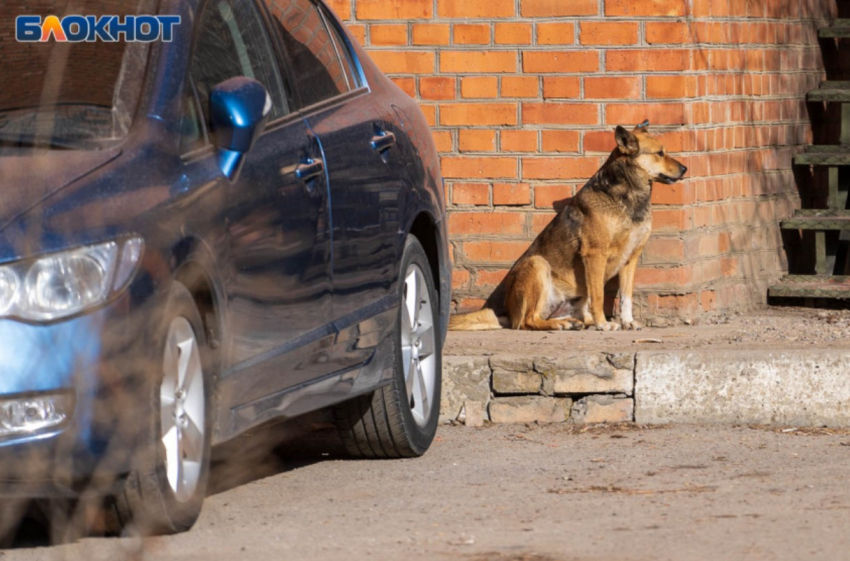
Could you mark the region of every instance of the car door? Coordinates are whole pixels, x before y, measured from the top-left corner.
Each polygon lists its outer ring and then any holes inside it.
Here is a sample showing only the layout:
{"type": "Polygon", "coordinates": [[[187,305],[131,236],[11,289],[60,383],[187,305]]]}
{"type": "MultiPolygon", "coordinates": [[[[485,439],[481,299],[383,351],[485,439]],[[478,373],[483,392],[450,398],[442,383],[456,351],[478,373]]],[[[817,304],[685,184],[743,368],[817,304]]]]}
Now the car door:
{"type": "MultiPolygon", "coordinates": [[[[224,187],[227,252],[232,266],[226,285],[228,304],[227,370],[222,374],[222,402],[225,408],[244,405],[323,375],[327,369],[327,350],[334,338],[330,326],[332,301],[329,205],[327,185],[319,143],[299,114],[292,113],[263,18],[253,0],[210,0],[201,14],[190,74],[205,123],[209,123],[209,94],[218,83],[235,76],[246,76],[259,80],[269,92],[274,108],[268,126],[247,157],[239,176],[224,187]]],[[[215,166],[214,154],[196,165],[215,166]]]]}
{"type": "Polygon", "coordinates": [[[322,9],[310,0],[274,0],[272,13],[300,107],[311,128],[321,142],[328,173],[332,204],[333,290],[333,316],[340,333],[334,356],[340,366],[349,366],[368,360],[379,338],[373,328],[362,322],[386,311],[395,304],[390,289],[397,273],[398,215],[400,180],[389,160],[396,138],[381,121],[372,96],[354,70],[353,59],[344,40],[322,9]]]}

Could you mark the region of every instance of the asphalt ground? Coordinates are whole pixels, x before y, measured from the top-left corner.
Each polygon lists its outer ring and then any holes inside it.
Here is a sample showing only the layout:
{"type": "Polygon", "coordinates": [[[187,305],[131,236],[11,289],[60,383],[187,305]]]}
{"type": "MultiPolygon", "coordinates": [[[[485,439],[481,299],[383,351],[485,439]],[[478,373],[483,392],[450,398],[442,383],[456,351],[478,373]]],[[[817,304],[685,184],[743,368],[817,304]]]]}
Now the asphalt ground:
{"type": "Polygon", "coordinates": [[[371,461],[344,459],[333,431],[325,430],[279,442],[290,431],[278,426],[245,437],[222,452],[214,471],[214,484],[196,527],[181,535],[147,539],[92,537],[56,546],[36,528],[26,528],[12,548],[0,551],[2,561],[35,560],[316,560],[420,560],[521,561],[747,559],[850,559],[850,432],[820,428],[665,425],[535,425],[441,426],[432,449],[420,459],[371,461]]]}

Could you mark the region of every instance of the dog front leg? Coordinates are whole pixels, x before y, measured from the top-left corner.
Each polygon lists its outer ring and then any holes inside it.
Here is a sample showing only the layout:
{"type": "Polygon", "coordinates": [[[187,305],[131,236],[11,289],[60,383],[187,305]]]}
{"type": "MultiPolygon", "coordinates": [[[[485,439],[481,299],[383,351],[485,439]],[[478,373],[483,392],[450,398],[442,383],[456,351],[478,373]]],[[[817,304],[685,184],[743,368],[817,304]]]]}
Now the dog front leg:
{"type": "Polygon", "coordinates": [[[611,331],[620,329],[620,325],[612,322],[608,322],[604,314],[604,296],[605,274],[607,259],[605,252],[598,253],[590,253],[584,256],[585,271],[587,291],[590,302],[590,310],[593,320],[595,328],[602,331],[611,331]]]}
{"type": "Polygon", "coordinates": [[[620,298],[620,316],[622,328],[626,330],[638,330],[642,328],[641,324],[633,319],[633,299],[634,279],[642,247],[636,250],[619,272],[620,298]]]}

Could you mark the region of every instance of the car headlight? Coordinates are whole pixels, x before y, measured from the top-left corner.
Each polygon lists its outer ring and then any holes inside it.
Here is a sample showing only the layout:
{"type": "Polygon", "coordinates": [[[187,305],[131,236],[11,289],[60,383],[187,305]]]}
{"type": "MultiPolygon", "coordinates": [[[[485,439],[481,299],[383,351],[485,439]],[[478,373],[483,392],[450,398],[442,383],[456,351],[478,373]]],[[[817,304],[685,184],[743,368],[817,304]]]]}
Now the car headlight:
{"type": "Polygon", "coordinates": [[[48,393],[0,399],[0,437],[11,435],[32,433],[63,424],[71,418],[74,408],[74,396],[70,393],[64,392],[62,393],[48,393]]]}
{"type": "Polygon", "coordinates": [[[86,309],[104,303],[112,293],[121,289],[130,279],[141,259],[143,248],[143,241],[137,237],[121,242],[114,241],[75,249],[39,258],[33,261],[20,262],[0,267],[0,317],[12,316],[34,321],[50,321],[76,314],[86,309]]]}

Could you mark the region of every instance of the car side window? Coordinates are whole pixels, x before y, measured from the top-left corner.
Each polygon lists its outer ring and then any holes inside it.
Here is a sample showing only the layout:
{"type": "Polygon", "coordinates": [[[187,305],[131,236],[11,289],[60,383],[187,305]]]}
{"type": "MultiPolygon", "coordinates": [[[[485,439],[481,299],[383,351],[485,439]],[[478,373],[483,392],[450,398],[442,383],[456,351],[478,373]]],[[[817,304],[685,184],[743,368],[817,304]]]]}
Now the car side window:
{"type": "Polygon", "coordinates": [[[350,56],[341,39],[332,35],[319,8],[309,0],[264,0],[269,8],[286,52],[286,61],[290,68],[296,90],[300,93],[301,106],[309,106],[345,93],[360,86],[355,81],[350,56]]]}
{"type": "Polygon", "coordinates": [[[265,28],[253,0],[211,0],[201,15],[191,73],[198,95],[204,119],[209,124],[209,100],[212,89],[221,82],[234,77],[243,76],[258,80],[268,91],[273,103],[272,120],[289,112],[285,99],[282,81],[265,28]]]}

